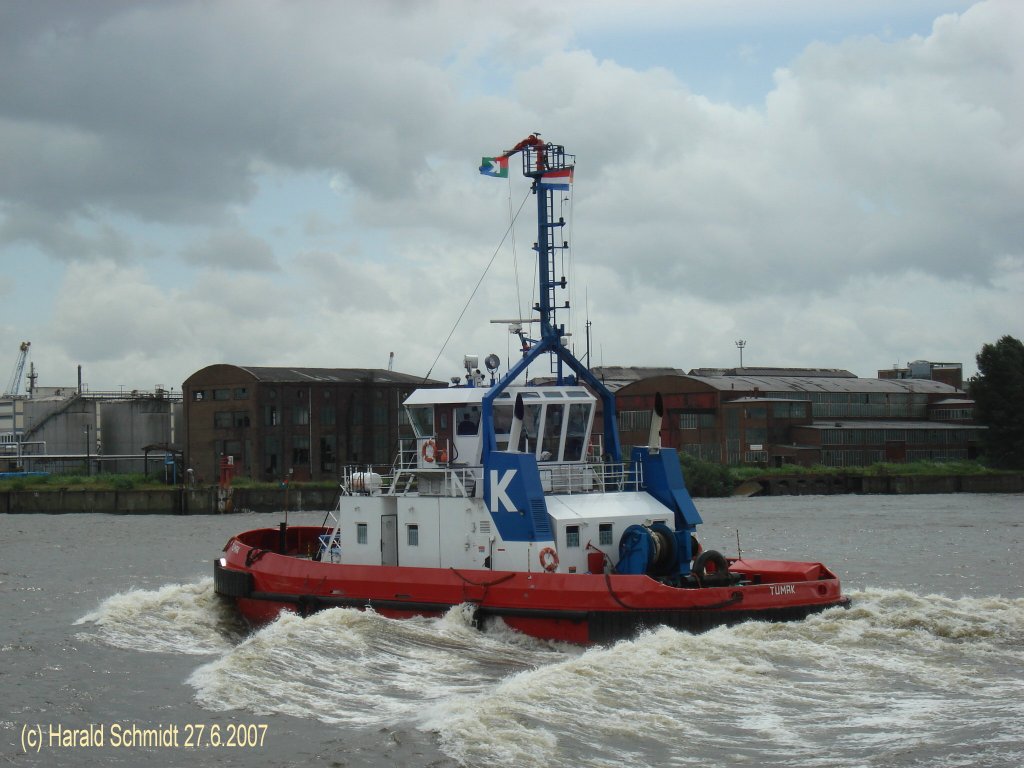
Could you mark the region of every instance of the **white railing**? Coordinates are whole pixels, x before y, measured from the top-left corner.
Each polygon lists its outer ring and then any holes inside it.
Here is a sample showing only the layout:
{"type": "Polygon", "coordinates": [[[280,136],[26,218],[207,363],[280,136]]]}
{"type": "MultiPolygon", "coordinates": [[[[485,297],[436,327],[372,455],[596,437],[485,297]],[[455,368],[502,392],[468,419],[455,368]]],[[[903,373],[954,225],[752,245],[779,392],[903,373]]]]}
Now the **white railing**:
{"type": "MultiPolygon", "coordinates": [[[[379,493],[386,495],[416,495],[472,498],[482,493],[483,471],[482,466],[418,466],[418,453],[415,439],[402,439],[390,475],[384,477],[379,493]]],[[[537,464],[544,493],[562,494],[617,492],[625,490],[634,480],[643,488],[642,466],[633,467],[625,463],[605,463],[600,460],[600,440],[591,443],[586,462],[563,463],[542,461],[537,464]]],[[[355,468],[346,468],[343,477],[344,486],[349,493],[366,493],[370,490],[354,476],[355,468]]]]}

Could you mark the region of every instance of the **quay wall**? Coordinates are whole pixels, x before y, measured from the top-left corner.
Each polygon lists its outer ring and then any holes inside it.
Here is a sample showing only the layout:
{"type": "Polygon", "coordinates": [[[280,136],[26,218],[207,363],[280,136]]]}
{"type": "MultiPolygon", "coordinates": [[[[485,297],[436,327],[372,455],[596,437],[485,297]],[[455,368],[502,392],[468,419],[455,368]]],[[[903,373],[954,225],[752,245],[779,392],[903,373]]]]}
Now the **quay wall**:
{"type": "Polygon", "coordinates": [[[338,490],[333,488],[292,489],[287,492],[281,489],[234,488],[225,493],[216,487],[193,489],[174,488],[151,490],[40,490],[0,491],[0,513],[21,514],[105,513],[116,514],[215,514],[237,512],[281,512],[287,507],[291,511],[326,510],[336,505],[338,490]]]}
{"type": "Polygon", "coordinates": [[[1002,475],[888,475],[884,476],[820,475],[767,476],[749,481],[761,485],[760,495],[821,495],[844,494],[925,494],[970,493],[1024,493],[1024,474],[1006,474],[1002,475]]]}
{"type": "MultiPolygon", "coordinates": [[[[327,510],[336,506],[338,490],[334,488],[281,489],[277,488],[233,488],[227,493],[214,486],[194,489],[173,488],[150,490],[0,490],[0,513],[17,514],[58,514],[83,512],[118,514],[223,514],[235,512],[266,512],[327,510]]],[[[893,475],[876,477],[798,475],[755,478],[743,484],[746,489],[757,483],[762,490],[747,495],[921,494],[974,493],[1024,493],[1024,474],[1002,475],[901,476],[893,475]]]]}

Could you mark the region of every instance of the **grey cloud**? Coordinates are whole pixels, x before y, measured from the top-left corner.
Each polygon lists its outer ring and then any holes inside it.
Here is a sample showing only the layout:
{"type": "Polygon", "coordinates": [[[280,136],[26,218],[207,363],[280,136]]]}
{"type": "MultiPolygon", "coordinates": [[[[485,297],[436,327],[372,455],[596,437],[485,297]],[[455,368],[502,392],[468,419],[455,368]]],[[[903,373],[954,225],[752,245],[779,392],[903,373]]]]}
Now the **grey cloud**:
{"type": "Polygon", "coordinates": [[[214,233],[204,241],[186,248],[182,253],[182,259],[187,263],[213,269],[260,271],[276,271],[280,269],[270,245],[263,239],[252,235],[242,230],[227,230],[214,233]]]}

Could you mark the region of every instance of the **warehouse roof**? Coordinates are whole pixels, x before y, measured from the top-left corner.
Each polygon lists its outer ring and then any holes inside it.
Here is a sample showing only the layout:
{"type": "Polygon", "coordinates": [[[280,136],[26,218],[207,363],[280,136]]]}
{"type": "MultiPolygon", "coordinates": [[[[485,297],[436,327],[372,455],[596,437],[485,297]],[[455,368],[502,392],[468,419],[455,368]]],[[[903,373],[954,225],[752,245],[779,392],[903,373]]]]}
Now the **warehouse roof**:
{"type": "Polygon", "coordinates": [[[837,377],[773,376],[729,375],[725,376],[690,376],[689,378],[698,381],[718,390],[737,390],[743,392],[783,392],[884,393],[956,394],[961,391],[947,384],[925,379],[881,379],[837,377]]]}
{"type": "Polygon", "coordinates": [[[262,382],[341,383],[388,383],[417,385],[422,384],[438,384],[442,383],[421,377],[388,370],[377,369],[344,368],[264,367],[235,366],[262,382]]]}

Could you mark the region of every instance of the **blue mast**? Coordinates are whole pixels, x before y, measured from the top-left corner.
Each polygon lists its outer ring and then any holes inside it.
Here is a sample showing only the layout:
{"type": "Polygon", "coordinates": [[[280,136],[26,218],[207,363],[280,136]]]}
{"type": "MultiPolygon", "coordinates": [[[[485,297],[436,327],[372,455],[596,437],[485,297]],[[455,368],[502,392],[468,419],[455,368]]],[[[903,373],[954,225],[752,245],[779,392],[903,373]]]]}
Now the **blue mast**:
{"type": "MultiPolygon", "coordinates": [[[[540,336],[500,382],[489,390],[482,400],[483,464],[487,464],[490,453],[496,449],[492,410],[494,400],[513,381],[525,372],[531,363],[543,353],[555,355],[558,384],[563,383],[562,368],[563,362],[600,396],[603,406],[605,449],[612,462],[622,462],[614,399],[610,391],[563,345],[564,325],[557,325],[556,289],[566,287],[565,278],[555,279],[555,251],[568,248],[568,242],[554,245],[553,230],[564,228],[564,219],[553,220],[554,198],[560,181],[570,179],[574,168],[574,156],[565,154],[564,146],[543,142],[535,133],[502,155],[506,157],[521,153],[523,158],[523,175],[533,180],[532,192],[537,197],[537,238],[535,248],[538,260],[539,300],[533,309],[539,313],[540,336]]],[[[569,309],[566,301],[563,308],[569,309]]]]}

